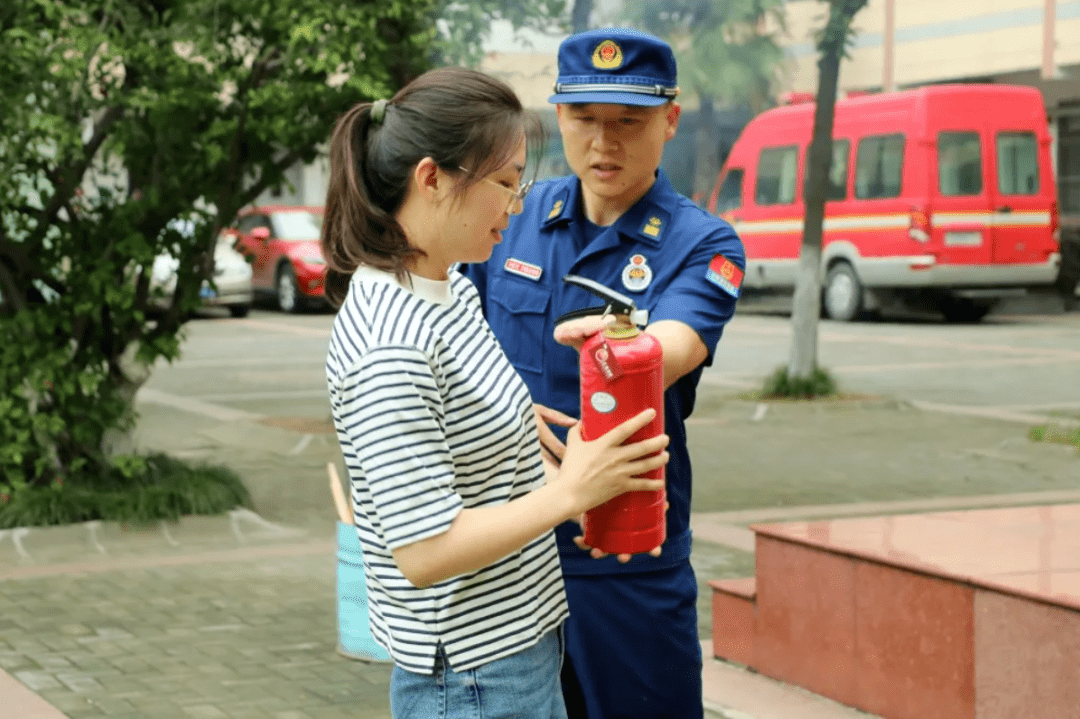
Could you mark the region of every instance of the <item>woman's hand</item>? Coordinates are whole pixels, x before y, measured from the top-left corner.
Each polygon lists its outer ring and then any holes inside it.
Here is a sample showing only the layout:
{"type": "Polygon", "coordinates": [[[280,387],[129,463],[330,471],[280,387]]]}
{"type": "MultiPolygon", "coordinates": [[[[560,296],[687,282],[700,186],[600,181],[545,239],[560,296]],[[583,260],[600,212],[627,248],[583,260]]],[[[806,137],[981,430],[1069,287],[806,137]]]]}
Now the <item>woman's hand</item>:
{"type": "Polygon", "coordinates": [[[658,491],[664,488],[664,480],[644,478],[640,476],[665,466],[670,456],[665,450],[669,440],[666,433],[628,444],[624,444],[634,433],[648,425],[656,417],[656,409],[649,408],[620,424],[594,440],[586,441],[581,438],[579,424],[575,424],[568,432],[567,447],[559,473],[553,484],[566,493],[570,503],[570,517],[574,517],[627,491],[658,491]]]}
{"type": "Polygon", "coordinates": [[[616,316],[608,314],[603,316],[597,315],[588,316],[564,322],[556,326],[554,332],[554,338],[558,343],[572,347],[579,352],[582,346],[590,337],[616,321],[616,316]]]}

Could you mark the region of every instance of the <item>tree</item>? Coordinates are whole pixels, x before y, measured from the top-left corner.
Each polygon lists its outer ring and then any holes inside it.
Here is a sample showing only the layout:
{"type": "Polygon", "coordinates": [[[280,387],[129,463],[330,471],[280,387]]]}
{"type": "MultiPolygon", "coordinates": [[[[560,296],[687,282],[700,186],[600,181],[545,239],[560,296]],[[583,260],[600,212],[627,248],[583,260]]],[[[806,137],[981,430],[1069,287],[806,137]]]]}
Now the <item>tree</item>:
{"type": "Polygon", "coordinates": [[[571,11],[571,32],[576,34],[588,30],[590,17],[592,13],[594,5],[594,0],[574,0],[574,4],[571,11]]]}
{"type": "MultiPolygon", "coordinates": [[[[477,65],[481,56],[481,44],[487,35],[493,20],[506,20],[516,29],[528,28],[546,33],[562,33],[566,31],[566,0],[471,0],[465,3],[454,0],[438,0],[432,11],[431,20],[439,28],[439,38],[433,58],[434,64],[458,64],[477,65]]],[[[577,5],[591,5],[592,0],[574,0],[576,4],[572,14],[576,18],[579,11],[577,5]]]]}
{"type": "Polygon", "coordinates": [[[719,143],[716,133],[715,106],[717,102],[729,105],[746,105],[756,114],[771,105],[771,88],[782,62],[783,52],[776,39],[776,32],[783,28],[783,0],[731,0],[721,3],[714,0],[635,0],[625,5],[632,24],[668,40],[676,51],[680,86],[699,101],[699,113],[695,133],[695,151],[693,195],[696,200],[707,197],[713,188],[720,168],[719,143]]]}
{"type": "Polygon", "coordinates": [[[212,250],[220,230],[265,189],[281,184],[287,167],[314,159],[338,115],[358,101],[385,96],[424,69],[432,41],[433,0],[327,3],[320,0],[7,0],[0,9],[0,93],[6,104],[0,116],[0,498],[62,482],[68,486],[123,469],[121,475],[138,471],[138,458],[112,456],[109,433],[131,427],[133,395],[156,360],[178,355],[180,327],[197,301],[203,280],[212,276],[212,250]],[[165,313],[153,318],[149,310],[154,294],[149,271],[155,257],[167,251],[180,260],[178,287],[165,313]],[[195,217],[194,237],[177,232],[169,222],[179,217],[195,217]]]}
{"type": "Polygon", "coordinates": [[[817,345],[821,295],[821,263],[824,215],[832,153],[832,136],[840,63],[853,39],[852,22],[855,15],[867,4],[867,0],[830,0],[826,24],[817,39],[819,73],[811,143],[804,188],[805,213],[798,272],[793,303],[792,326],[792,348],[788,368],[788,376],[793,381],[809,381],[817,371],[817,345]]]}

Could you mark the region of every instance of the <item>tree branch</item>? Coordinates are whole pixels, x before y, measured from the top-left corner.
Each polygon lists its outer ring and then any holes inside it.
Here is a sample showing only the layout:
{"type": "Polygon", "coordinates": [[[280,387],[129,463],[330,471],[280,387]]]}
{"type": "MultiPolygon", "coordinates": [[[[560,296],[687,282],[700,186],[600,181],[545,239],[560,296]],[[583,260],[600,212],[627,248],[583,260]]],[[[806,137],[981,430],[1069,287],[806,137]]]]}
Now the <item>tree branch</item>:
{"type": "Polygon", "coordinates": [[[38,228],[31,234],[31,241],[39,241],[54,222],[58,212],[74,195],[82,178],[92,162],[94,157],[107,137],[112,127],[123,115],[125,111],[122,106],[111,106],[95,125],[91,138],[83,147],[83,156],[77,161],[59,171],[60,182],[54,185],[54,194],[41,212],[38,228]]]}

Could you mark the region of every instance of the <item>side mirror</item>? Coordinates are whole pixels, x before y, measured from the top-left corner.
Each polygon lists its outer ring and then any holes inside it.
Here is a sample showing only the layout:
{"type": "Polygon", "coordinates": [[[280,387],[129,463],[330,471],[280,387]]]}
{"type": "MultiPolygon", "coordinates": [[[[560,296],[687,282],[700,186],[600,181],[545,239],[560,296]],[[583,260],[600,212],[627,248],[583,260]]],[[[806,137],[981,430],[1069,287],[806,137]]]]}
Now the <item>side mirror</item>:
{"type": "Polygon", "coordinates": [[[254,239],[262,241],[267,240],[270,236],[270,232],[269,228],[262,226],[251,229],[250,236],[254,239]]]}

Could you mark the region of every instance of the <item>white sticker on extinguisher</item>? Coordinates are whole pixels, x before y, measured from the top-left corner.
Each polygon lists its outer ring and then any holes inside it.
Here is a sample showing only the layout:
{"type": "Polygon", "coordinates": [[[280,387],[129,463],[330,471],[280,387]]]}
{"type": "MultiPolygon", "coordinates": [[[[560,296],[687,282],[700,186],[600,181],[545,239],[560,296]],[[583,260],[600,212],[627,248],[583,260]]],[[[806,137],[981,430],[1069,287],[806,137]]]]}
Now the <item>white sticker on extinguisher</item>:
{"type": "Polygon", "coordinates": [[[590,403],[593,409],[598,412],[604,414],[609,413],[615,409],[617,404],[615,397],[609,393],[603,392],[595,392],[590,398],[590,403]]]}

